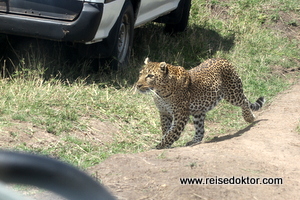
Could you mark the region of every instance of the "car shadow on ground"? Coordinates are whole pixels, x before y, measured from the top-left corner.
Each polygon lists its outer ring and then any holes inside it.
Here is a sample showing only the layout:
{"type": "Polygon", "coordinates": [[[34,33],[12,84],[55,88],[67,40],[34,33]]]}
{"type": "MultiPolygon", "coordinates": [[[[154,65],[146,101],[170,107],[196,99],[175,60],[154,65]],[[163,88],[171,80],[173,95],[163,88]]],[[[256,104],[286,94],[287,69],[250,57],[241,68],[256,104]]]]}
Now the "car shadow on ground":
{"type": "Polygon", "coordinates": [[[221,34],[214,30],[195,25],[189,26],[185,32],[170,35],[168,34],[164,34],[164,26],[160,24],[151,23],[136,29],[135,30],[135,34],[133,48],[134,57],[142,62],[147,57],[154,61],[164,61],[180,65],[184,65],[184,67],[191,68],[196,66],[203,60],[213,57],[219,51],[229,52],[234,46],[235,37],[234,33],[223,36],[221,34]]]}
{"type": "MultiPolygon", "coordinates": [[[[75,80],[79,77],[87,77],[99,73],[106,72],[107,66],[99,66],[101,62],[98,62],[92,59],[82,57],[74,44],[63,42],[58,42],[25,37],[0,35],[0,56],[1,76],[11,77],[17,71],[21,71],[23,75],[30,70],[34,70],[46,79],[53,77],[70,80],[75,80]]],[[[132,52],[132,56],[130,66],[124,71],[133,74],[137,74],[140,68],[143,64],[144,59],[149,56],[152,61],[164,61],[183,66],[188,69],[197,66],[201,61],[214,56],[219,51],[229,51],[234,46],[235,34],[224,36],[214,30],[207,29],[195,25],[189,26],[185,32],[174,34],[165,34],[163,25],[155,23],[150,23],[139,28],[135,29],[135,34],[132,52]]]]}

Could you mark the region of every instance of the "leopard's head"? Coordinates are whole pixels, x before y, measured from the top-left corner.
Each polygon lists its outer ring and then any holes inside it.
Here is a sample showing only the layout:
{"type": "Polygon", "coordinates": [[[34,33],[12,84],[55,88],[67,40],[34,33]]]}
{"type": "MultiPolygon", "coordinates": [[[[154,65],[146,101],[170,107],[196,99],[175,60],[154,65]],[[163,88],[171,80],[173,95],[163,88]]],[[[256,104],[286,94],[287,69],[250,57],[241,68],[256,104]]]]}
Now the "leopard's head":
{"type": "Polygon", "coordinates": [[[151,62],[147,57],[144,62],[146,64],[140,72],[139,78],[136,84],[137,89],[141,92],[153,91],[157,93],[159,93],[163,95],[163,93],[173,91],[177,87],[181,87],[188,82],[189,82],[189,76],[187,72],[183,67],[175,66],[168,64],[164,62],[151,62]]]}
{"type": "Polygon", "coordinates": [[[167,64],[164,62],[159,63],[157,62],[151,62],[147,57],[145,61],[144,60],[145,65],[141,71],[140,70],[139,78],[136,84],[137,89],[141,92],[146,92],[152,90],[156,90],[164,79],[168,72],[167,64]]]}

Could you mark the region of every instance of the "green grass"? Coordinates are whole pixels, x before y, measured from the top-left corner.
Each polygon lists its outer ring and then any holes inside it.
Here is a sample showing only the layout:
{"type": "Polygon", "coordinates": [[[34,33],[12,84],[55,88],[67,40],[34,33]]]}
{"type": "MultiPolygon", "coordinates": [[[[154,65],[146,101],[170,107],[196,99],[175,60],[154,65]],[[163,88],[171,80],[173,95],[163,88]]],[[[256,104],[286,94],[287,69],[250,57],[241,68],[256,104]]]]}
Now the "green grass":
{"type": "MultiPolygon", "coordinates": [[[[97,164],[112,155],[118,153],[131,153],[144,151],[154,147],[161,137],[158,113],[150,95],[135,93],[132,89],[144,60],[147,56],[154,61],[164,61],[190,69],[208,58],[221,57],[228,59],[235,64],[243,80],[245,92],[251,101],[255,101],[259,96],[265,96],[270,103],[275,95],[289,87],[291,80],[288,76],[281,76],[271,71],[276,66],[283,69],[295,67],[300,60],[299,49],[299,39],[286,37],[285,33],[273,28],[284,13],[294,13],[293,17],[286,21],[285,26],[293,26],[299,22],[300,13],[298,0],[267,0],[211,1],[198,0],[193,2],[189,26],[186,32],[173,36],[163,34],[163,25],[150,23],[136,30],[133,52],[130,67],[127,71],[105,73],[101,70],[96,73],[90,68],[91,61],[85,60],[71,64],[63,59],[62,49],[53,53],[53,58],[42,57],[40,49],[38,55],[32,49],[25,55],[26,59],[19,65],[14,65],[14,71],[2,71],[0,82],[0,132],[22,124],[28,123],[42,131],[52,134],[56,137],[57,142],[41,146],[31,146],[26,143],[21,143],[11,148],[48,154],[84,168],[97,164]],[[120,133],[113,136],[113,140],[108,143],[97,143],[86,138],[77,137],[75,133],[85,133],[91,128],[88,122],[91,119],[102,121],[107,121],[120,127],[120,133]]],[[[241,110],[230,105],[223,101],[218,107],[208,113],[206,130],[208,138],[223,134],[231,134],[247,126],[241,116],[241,110]]],[[[182,146],[193,136],[193,130],[188,129],[184,132],[182,137],[174,146],[182,146]]],[[[24,134],[35,134],[28,128],[24,130],[18,129],[10,132],[11,137],[19,137],[24,134]]],[[[9,60],[2,59],[0,65],[4,70],[9,60]]]]}
{"type": "MultiPolygon", "coordinates": [[[[17,148],[29,151],[31,150],[45,154],[50,154],[81,166],[91,166],[86,163],[97,163],[113,154],[123,152],[136,152],[146,148],[155,143],[154,139],[151,134],[159,133],[159,129],[152,128],[159,126],[155,116],[157,115],[154,105],[150,97],[132,93],[134,92],[127,88],[114,89],[116,87],[107,87],[103,88],[97,84],[88,84],[82,83],[64,84],[60,81],[55,80],[45,81],[36,79],[31,81],[18,78],[13,80],[3,79],[0,83],[1,96],[0,103],[1,116],[0,123],[0,128],[6,126],[14,126],[14,124],[8,125],[6,123],[12,121],[15,123],[30,122],[40,129],[57,136],[58,143],[54,145],[45,145],[33,148],[25,144],[20,144],[17,148]],[[100,121],[110,121],[117,124],[122,127],[122,135],[118,136],[110,146],[102,145],[96,145],[87,140],[73,137],[71,133],[78,132],[85,132],[88,128],[86,122],[86,118],[93,118],[100,121]],[[139,139],[143,133],[143,140],[139,139]],[[148,103],[147,107],[142,105],[148,103]],[[82,160],[86,161],[82,165],[82,160]]],[[[26,130],[20,130],[22,134],[26,134],[26,130]]]]}
{"type": "Polygon", "coordinates": [[[300,133],[300,119],[297,127],[296,130],[299,135],[300,133]]]}

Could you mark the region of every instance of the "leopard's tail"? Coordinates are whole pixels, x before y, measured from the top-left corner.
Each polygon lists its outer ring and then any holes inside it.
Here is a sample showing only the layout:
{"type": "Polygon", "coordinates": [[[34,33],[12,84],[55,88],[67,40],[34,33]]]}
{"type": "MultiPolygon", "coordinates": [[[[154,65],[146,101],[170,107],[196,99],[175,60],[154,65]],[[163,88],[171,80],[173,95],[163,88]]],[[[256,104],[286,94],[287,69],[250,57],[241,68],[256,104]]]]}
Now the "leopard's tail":
{"type": "Polygon", "coordinates": [[[250,110],[256,111],[260,109],[261,109],[265,102],[265,98],[264,97],[260,97],[260,99],[259,97],[255,103],[251,103],[250,108],[252,109],[250,110]]]}

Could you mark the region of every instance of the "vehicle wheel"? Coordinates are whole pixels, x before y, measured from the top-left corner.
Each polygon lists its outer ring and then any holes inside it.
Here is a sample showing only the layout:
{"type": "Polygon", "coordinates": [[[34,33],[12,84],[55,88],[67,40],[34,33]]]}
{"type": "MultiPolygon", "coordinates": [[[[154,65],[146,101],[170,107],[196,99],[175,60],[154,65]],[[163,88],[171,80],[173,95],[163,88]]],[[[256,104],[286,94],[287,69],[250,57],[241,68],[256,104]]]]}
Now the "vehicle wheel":
{"type": "Polygon", "coordinates": [[[107,58],[106,60],[110,63],[108,63],[112,69],[117,70],[121,69],[127,66],[129,61],[133,41],[134,21],[134,16],[133,7],[130,1],[126,0],[124,4],[123,8],[120,14],[119,18],[116,23],[116,27],[115,42],[112,53],[111,57],[107,58]]]}
{"type": "Polygon", "coordinates": [[[189,15],[190,11],[191,4],[191,0],[181,0],[179,3],[178,8],[169,14],[172,16],[172,13],[177,18],[175,23],[166,23],[164,31],[171,34],[179,32],[183,32],[186,28],[188,24],[189,15]],[[181,9],[181,13],[179,14],[178,15],[179,10],[177,9],[181,9]]]}

